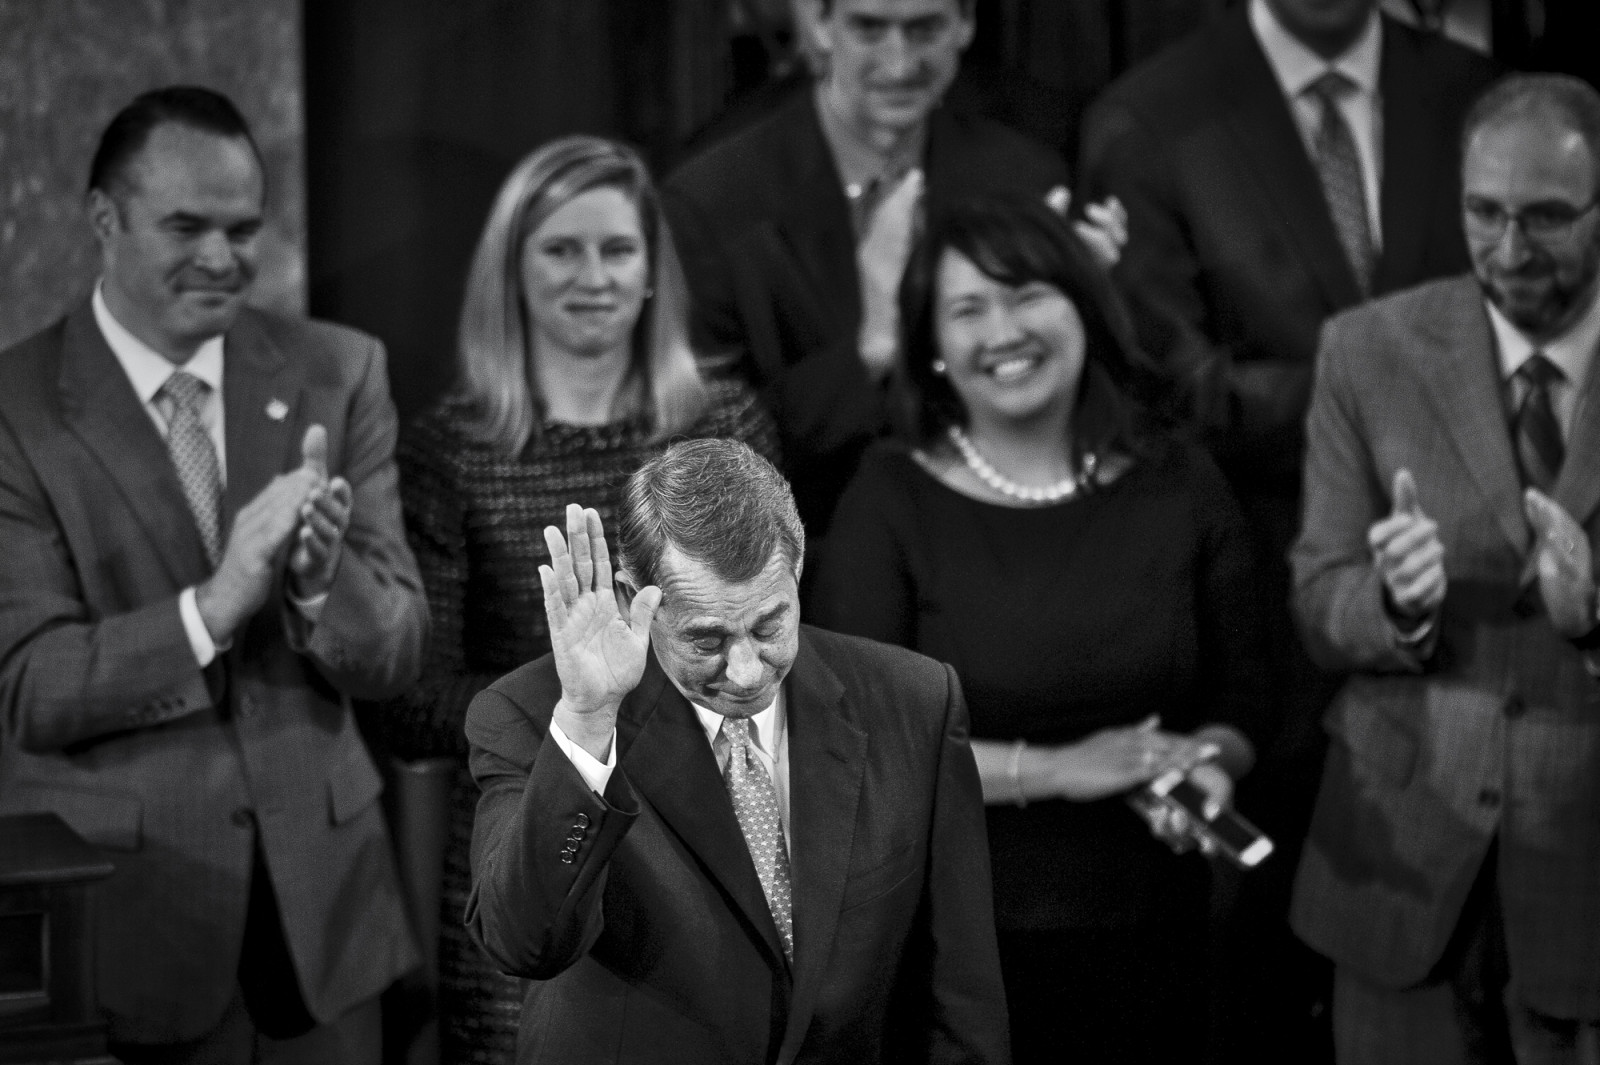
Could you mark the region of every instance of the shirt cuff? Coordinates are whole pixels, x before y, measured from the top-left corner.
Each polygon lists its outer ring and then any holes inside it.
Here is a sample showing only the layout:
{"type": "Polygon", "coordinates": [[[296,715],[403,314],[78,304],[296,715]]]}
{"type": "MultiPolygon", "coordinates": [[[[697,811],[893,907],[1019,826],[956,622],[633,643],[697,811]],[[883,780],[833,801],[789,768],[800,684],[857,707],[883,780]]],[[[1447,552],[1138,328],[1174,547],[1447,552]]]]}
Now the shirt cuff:
{"type": "Polygon", "coordinates": [[[190,586],[180,593],[178,603],[181,621],[198,664],[201,668],[207,667],[217,656],[219,652],[227,650],[231,645],[231,640],[219,645],[214,641],[199,612],[196,599],[196,589],[190,586]]]}
{"type": "Polygon", "coordinates": [[[553,719],[549,728],[551,736],[591,789],[597,794],[603,794],[616,764],[616,735],[614,729],[610,739],[607,761],[602,763],[570,739],[553,719]]]}

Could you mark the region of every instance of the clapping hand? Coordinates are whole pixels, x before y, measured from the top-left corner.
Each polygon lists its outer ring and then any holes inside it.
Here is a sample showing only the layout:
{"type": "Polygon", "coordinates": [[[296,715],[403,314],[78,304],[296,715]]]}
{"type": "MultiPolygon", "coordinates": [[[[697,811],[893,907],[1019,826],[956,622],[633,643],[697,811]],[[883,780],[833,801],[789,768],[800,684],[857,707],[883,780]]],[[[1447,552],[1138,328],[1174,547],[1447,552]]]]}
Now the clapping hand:
{"type": "Polygon", "coordinates": [[[858,334],[859,355],[871,376],[875,379],[885,377],[893,366],[898,348],[899,322],[898,292],[915,234],[917,214],[923,191],[923,173],[918,167],[907,172],[896,187],[879,201],[872,213],[857,250],[862,316],[858,334]]]}
{"type": "Polygon", "coordinates": [[[653,585],[639,590],[633,597],[628,616],[623,616],[613,589],[613,574],[599,513],[570,504],[566,512],[567,538],[554,526],[547,526],[544,532],[552,562],[539,568],[555,663],[563,692],[554,717],[567,737],[600,760],[606,758],[620,702],[641,680],[649,644],[651,623],[661,600],[661,590],[653,585]]]}
{"type": "Polygon", "coordinates": [[[1439,536],[1437,523],[1422,511],[1414,479],[1407,469],[1399,469],[1394,476],[1391,514],[1370,526],[1367,539],[1374,565],[1382,581],[1389,605],[1402,622],[1420,622],[1438,610],[1444,600],[1447,584],[1444,562],[1444,548],[1439,536]]]}
{"type": "Polygon", "coordinates": [[[1116,266],[1129,239],[1128,218],[1127,211],[1114,195],[1096,203],[1088,203],[1084,209],[1084,218],[1075,222],[1073,227],[1078,236],[1088,245],[1097,261],[1107,269],[1116,266]]]}
{"type": "Polygon", "coordinates": [[[1524,495],[1525,513],[1535,532],[1534,553],[1530,563],[1535,567],[1541,595],[1553,627],[1564,637],[1573,638],[1585,636],[1596,627],[1597,620],[1591,548],[1586,533],[1565,509],[1537,489],[1527,488],[1524,495]]]}
{"type": "Polygon", "coordinates": [[[337,569],[344,535],[349,525],[353,501],[352,488],[344,477],[328,478],[327,435],[324,426],[314,424],[307,429],[302,441],[302,470],[315,486],[299,508],[299,523],[289,563],[296,593],[304,597],[311,598],[328,592],[337,569]]]}

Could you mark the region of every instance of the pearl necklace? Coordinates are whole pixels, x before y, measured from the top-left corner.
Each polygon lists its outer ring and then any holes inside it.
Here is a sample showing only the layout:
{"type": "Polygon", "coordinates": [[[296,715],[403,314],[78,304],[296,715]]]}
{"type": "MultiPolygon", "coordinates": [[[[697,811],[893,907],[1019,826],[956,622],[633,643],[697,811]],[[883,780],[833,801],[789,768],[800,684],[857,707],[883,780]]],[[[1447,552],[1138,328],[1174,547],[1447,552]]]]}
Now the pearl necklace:
{"type": "Polygon", "coordinates": [[[948,436],[970,470],[987,486],[1005,496],[1035,505],[1050,504],[1073,497],[1081,490],[1087,489],[1094,475],[1097,459],[1093,453],[1084,456],[1081,471],[1051,485],[1040,487],[1022,485],[1004,476],[984,458],[959,426],[948,427],[948,436]]]}

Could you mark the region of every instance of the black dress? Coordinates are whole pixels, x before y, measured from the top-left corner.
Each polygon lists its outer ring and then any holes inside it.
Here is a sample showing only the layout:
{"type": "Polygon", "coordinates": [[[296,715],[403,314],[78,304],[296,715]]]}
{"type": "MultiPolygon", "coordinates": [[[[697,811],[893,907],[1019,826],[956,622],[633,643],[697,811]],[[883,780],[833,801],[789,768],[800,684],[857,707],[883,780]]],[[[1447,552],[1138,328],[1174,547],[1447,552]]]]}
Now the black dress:
{"type": "MultiPolygon", "coordinates": [[[[1159,714],[1164,729],[1183,733],[1215,721],[1255,734],[1264,712],[1265,670],[1252,600],[1250,547],[1241,516],[1218,470],[1197,448],[1163,441],[1112,484],[1055,505],[1023,508],[980,502],[950,488],[896,446],[876,445],[842,499],[807,616],[825,626],[911,647],[955,666],[967,695],[975,738],[1057,745],[1159,714]]],[[[1203,858],[1176,857],[1118,797],[1092,802],[1049,801],[987,807],[991,864],[1017,1060],[1122,1060],[1136,1061],[1177,1047],[1190,1058],[1204,1037],[1203,954],[1208,878],[1203,858]]]]}
{"type": "MultiPolygon", "coordinates": [[[[512,1062],[522,1000],[522,981],[500,973],[468,936],[462,918],[470,886],[470,839],[478,792],[466,768],[465,714],[472,697],[502,675],[550,651],[538,566],[550,562],[542,531],[547,524],[565,528],[565,505],[575,502],[599,510],[614,559],[618,507],[628,476],[662,449],[642,416],[591,427],[548,422],[520,456],[509,456],[467,437],[463,410],[449,399],[406,427],[396,452],[408,539],[417,559],[432,613],[432,633],[421,679],[414,689],[386,706],[371,727],[377,745],[403,760],[442,756],[458,759],[445,860],[439,952],[440,1034],[445,1065],[512,1062]]],[[[775,427],[754,392],[737,382],[710,382],[711,402],[702,419],[678,438],[720,437],[741,440],[776,462],[775,427]]]]}

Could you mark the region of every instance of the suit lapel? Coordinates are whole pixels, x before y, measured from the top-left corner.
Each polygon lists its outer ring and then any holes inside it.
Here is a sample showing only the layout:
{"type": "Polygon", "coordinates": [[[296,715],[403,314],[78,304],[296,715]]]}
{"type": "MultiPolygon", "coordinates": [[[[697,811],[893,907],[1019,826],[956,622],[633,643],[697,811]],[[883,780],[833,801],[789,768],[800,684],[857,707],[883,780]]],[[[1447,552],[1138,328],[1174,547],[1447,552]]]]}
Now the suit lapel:
{"type": "Polygon", "coordinates": [[[224,504],[225,529],[229,529],[240,508],[262,490],[274,475],[298,465],[297,451],[304,369],[299,360],[289,358],[269,337],[258,317],[246,310],[227,334],[225,344],[223,397],[228,478],[224,504]]]}
{"type": "Polygon", "coordinates": [[[1436,117],[1442,110],[1434,98],[1436,87],[1421,75],[1422,66],[1415,40],[1407,28],[1384,18],[1379,80],[1382,97],[1382,174],[1380,196],[1383,250],[1375,271],[1373,292],[1394,290],[1400,280],[1422,276],[1430,220],[1435,214],[1433,202],[1453,181],[1440,182],[1440,169],[1454,155],[1440,139],[1454,136],[1454,130],[1443,131],[1436,117]]]}
{"type": "Polygon", "coordinates": [[[66,321],[59,384],[65,424],[89,451],[97,458],[149,539],[162,548],[156,552],[177,587],[191,586],[205,579],[209,572],[204,548],[165,443],[100,331],[87,300],[66,321]]]}
{"type": "Polygon", "coordinates": [[[800,652],[786,682],[791,808],[793,914],[795,930],[795,992],[780,1060],[790,1060],[797,1053],[811,1020],[819,992],[825,982],[851,854],[868,741],[867,732],[853,719],[852,708],[843,700],[843,688],[833,671],[817,656],[808,636],[802,629],[800,652]]]}
{"type": "Polygon", "coordinates": [[[1415,368],[1433,402],[1439,420],[1507,538],[1520,552],[1526,549],[1529,533],[1521,506],[1520,478],[1515,466],[1492,343],[1492,331],[1475,281],[1464,276],[1442,293],[1441,305],[1432,313],[1417,317],[1425,347],[1415,368]]]}
{"type": "Polygon", "coordinates": [[[1320,286],[1331,309],[1355,305],[1361,298],[1352,271],[1339,244],[1315,168],[1305,150],[1301,134],[1277,80],[1248,23],[1243,4],[1238,10],[1219,21],[1214,34],[1218,91],[1225,104],[1225,123],[1246,164],[1240,170],[1261,185],[1277,225],[1300,251],[1304,265],[1320,286]]]}
{"type": "Polygon", "coordinates": [[[822,131],[813,93],[806,91],[791,104],[793,120],[780,126],[787,135],[777,144],[777,188],[782,190],[774,224],[782,241],[788,247],[808,288],[817,294],[817,307],[831,319],[848,312],[848,320],[853,321],[860,315],[858,275],[849,206],[833,155],[822,131]]]}
{"type": "Polygon", "coordinates": [[[619,767],[665,823],[702,862],[706,871],[767,952],[776,971],[787,972],[787,965],[772,917],[706,734],[689,703],[663,673],[652,650],[639,686],[623,703],[618,720],[619,767]]]}

